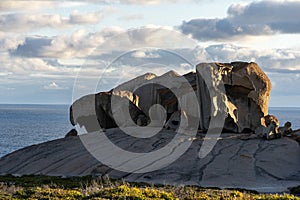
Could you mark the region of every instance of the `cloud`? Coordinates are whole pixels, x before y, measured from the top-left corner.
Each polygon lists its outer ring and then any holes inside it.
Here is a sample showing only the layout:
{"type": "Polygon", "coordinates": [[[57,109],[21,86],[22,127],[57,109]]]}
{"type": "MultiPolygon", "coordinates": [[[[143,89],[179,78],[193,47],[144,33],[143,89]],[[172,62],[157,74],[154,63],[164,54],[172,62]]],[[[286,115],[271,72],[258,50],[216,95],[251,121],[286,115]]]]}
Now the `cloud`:
{"type": "Polygon", "coordinates": [[[120,4],[137,5],[158,5],[164,3],[168,3],[185,2],[191,2],[196,1],[197,3],[197,0],[89,0],[87,1],[91,3],[106,4],[120,4]]]}
{"type": "MultiPolygon", "coordinates": [[[[101,65],[105,66],[121,56],[127,66],[138,66],[148,62],[160,63],[164,65],[174,65],[183,63],[170,57],[173,53],[195,65],[200,62],[230,62],[236,60],[257,62],[265,68],[268,72],[289,73],[297,73],[300,69],[300,51],[289,49],[271,49],[263,50],[247,47],[237,46],[229,43],[214,45],[203,47],[199,46],[190,38],[171,29],[166,29],[162,27],[154,27],[134,29],[127,31],[119,27],[107,27],[98,32],[90,33],[84,30],[79,30],[74,32],[70,35],[64,35],[53,37],[28,37],[10,46],[18,46],[9,50],[11,57],[3,62],[13,69],[20,69],[19,65],[32,66],[27,68],[34,71],[40,67],[58,73],[58,68],[67,71],[72,68],[66,68],[54,62],[58,59],[71,59],[80,58],[87,65],[91,68],[101,65]],[[127,52],[131,56],[126,56],[127,52]]],[[[71,65],[76,66],[76,62],[71,65]]],[[[37,74],[42,74],[38,71],[37,74]]]]}
{"type": "Polygon", "coordinates": [[[160,55],[155,52],[157,51],[145,51],[139,50],[132,53],[132,55],[133,58],[160,58],[160,55]]]}
{"type": "Polygon", "coordinates": [[[8,76],[13,74],[10,72],[0,72],[0,76],[8,76]]]}
{"type": "Polygon", "coordinates": [[[52,38],[44,37],[26,37],[23,42],[18,44],[19,45],[15,48],[10,50],[11,54],[23,57],[42,57],[42,53],[41,49],[47,46],[51,45],[52,40],[50,39],[52,38]]]}
{"type": "Polygon", "coordinates": [[[289,49],[266,49],[258,50],[254,48],[246,47],[242,47],[230,44],[220,44],[218,45],[211,45],[204,48],[198,47],[196,55],[198,55],[198,60],[204,60],[208,62],[224,62],[241,61],[245,61],[249,62],[251,61],[256,62],[268,73],[281,73],[291,74],[300,73],[300,51],[289,49]]]}
{"type": "Polygon", "coordinates": [[[39,78],[50,77],[54,77],[62,79],[74,78],[76,74],[76,70],[79,66],[73,66],[71,67],[66,65],[62,65],[55,61],[55,59],[50,60],[50,59],[33,58],[21,57],[11,56],[5,53],[0,53],[0,59],[1,67],[0,65],[1,76],[1,80],[10,82],[11,81],[27,81],[32,79],[32,77],[39,78]]]}
{"type": "Polygon", "coordinates": [[[236,25],[229,19],[223,18],[225,19],[194,19],[187,22],[184,21],[180,28],[184,34],[191,34],[195,39],[202,40],[214,40],[225,39],[244,36],[247,35],[270,35],[275,33],[270,26],[261,24],[250,24],[236,25]]]}
{"type": "Polygon", "coordinates": [[[102,44],[105,37],[106,32],[103,33],[103,35],[100,33],[89,33],[82,29],[75,32],[68,36],[64,35],[60,35],[55,37],[47,37],[43,36],[35,37],[27,37],[23,43],[19,45],[16,49],[10,51],[10,55],[16,56],[34,58],[73,58],[77,57],[81,58],[90,55],[93,50],[94,50],[96,46],[102,44]]]}
{"type": "Polygon", "coordinates": [[[63,87],[59,85],[55,82],[51,82],[50,84],[44,86],[44,89],[51,90],[65,90],[69,88],[67,87],[63,87]]]}
{"type": "Polygon", "coordinates": [[[9,35],[3,34],[2,36],[0,32],[0,52],[2,51],[13,50],[17,48],[20,45],[24,44],[25,40],[25,38],[21,36],[13,35],[9,35]]]}
{"type": "Polygon", "coordinates": [[[127,21],[136,20],[140,20],[144,19],[144,15],[142,14],[129,14],[125,15],[119,18],[122,20],[129,20],[127,21]]]}
{"type": "Polygon", "coordinates": [[[107,56],[116,54],[112,53],[116,51],[121,52],[126,52],[145,47],[156,48],[171,49],[192,47],[196,47],[196,42],[187,36],[179,32],[174,30],[170,27],[152,26],[139,28],[130,30],[128,31],[119,27],[107,27],[98,32],[90,33],[82,29],[74,32],[70,35],[62,35],[50,38],[48,37],[30,37],[26,38],[24,43],[19,45],[16,49],[10,51],[11,55],[15,56],[47,58],[76,58],[93,57],[106,54],[107,56]]]}
{"type": "Polygon", "coordinates": [[[56,14],[52,14],[30,13],[14,13],[4,14],[0,15],[0,31],[5,32],[22,32],[35,30],[45,28],[52,28],[59,29],[71,27],[75,25],[98,24],[103,17],[103,14],[99,11],[92,13],[85,14],[81,14],[77,11],[75,11],[68,17],[64,17],[60,15],[56,14]]]}
{"type": "Polygon", "coordinates": [[[183,33],[192,35],[195,38],[199,40],[212,40],[225,39],[250,35],[254,36],[261,35],[269,35],[279,33],[300,33],[300,20],[299,22],[300,14],[300,1],[259,1],[246,4],[234,4],[229,7],[227,12],[228,16],[224,18],[208,19],[193,19],[189,21],[185,21],[179,26],[183,33]]]}
{"type": "Polygon", "coordinates": [[[21,10],[19,11],[24,11],[24,7],[27,10],[37,10],[53,8],[59,3],[55,1],[40,0],[42,1],[36,0],[23,1],[17,0],[1,0],[0,3],[0,11],[16,11],[21,10]]]}
{"type": "Polygon", "coordinates": [[[155,5],[159,4],[163,2],[176,2],[176,0],[119,0],[120,3],[125,4],[133,4],[148,5],[155,5]]]}
{"type": "Polygon", "coordinates": [[[188,2],[194,2],[192,1],[198,2],[198,0],[88,0],[84,1],[80,0],[67,0],[63,1],[47,0],[30,0],[26,1],[20,0],[1,0],[0,3],[0,12],[17,11],[24,11],[24,9],[28,11],[47,10],[45,9],[61,7],[63,8],[68,7],[74,7],[89,4],[101,4],[105,5],[110,4],[118,4],[139,5],[158,5],[164,3],[188,2]]]}
{"type": "Polygon", "coordinates": [[[253,2],[249,4],[245,5],[241,4],[236,4],[229,7],[228,11],[229,17],[234,24],[247,24],[266,25],[270,26],[272,30],[281,32],[286,33],[299,33],[300,29],[300,23],[299,21],[300,15],[299,11],[300,7],[300,1],[261,1],[259,2],[253,2]]]}
{"type": "Polygon", "coordinates": [[[91,13],[81,14],[77,9],[70,14],[70,17],[69,22],[72,24],[95,24],[99,23],[99,21],[103,18],[103,14],[100,11],[98,12],[91,13]]]}

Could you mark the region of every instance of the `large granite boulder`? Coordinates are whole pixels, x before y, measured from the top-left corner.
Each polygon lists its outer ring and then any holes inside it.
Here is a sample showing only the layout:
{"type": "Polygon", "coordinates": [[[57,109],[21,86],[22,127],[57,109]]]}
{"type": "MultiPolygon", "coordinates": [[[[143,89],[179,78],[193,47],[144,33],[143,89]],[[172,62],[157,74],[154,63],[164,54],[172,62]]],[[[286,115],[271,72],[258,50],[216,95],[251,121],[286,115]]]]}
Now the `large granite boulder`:
{"type": "Polygon", "coordinates": [[[96,131],[101,129],[105,129],[112,128],[120,126],[132,125],[133,122],[137,123],[139,117],[148,118],[141,110],[138,106],[138,97],[133,93],[129,91],[121,91],[115,90],[113,91],[105,92],[101,92],[97,94],[88,95],[81,98],[75,101],[70,108],[70,120],[73,125],[79,124],[80,126],[84,126],[87,132],[91,132],[96,131]],[[116,112],[125,113],[123,112],[129,111],[130,118],[123,119],[122,124],[116,123],[115,118],[116,112]],[[124,101],[128,103],[126,108],[119,102],[124,102],[124,101]],[[112,98],[116,102],[112,110],[112,98]]]}
{"type": "Polygon", "coordinates": [[[211,100],[215,96],[219,96],[219,99],[221,99],[223,108],[217,108],[220,109],[225,109],[226,117],[224,128],[226,131],[235,132],[249,132],[254,130],[261,125],[265,125],[263,119],[264,116],[268,115],[268,104],[272,87],[269,78],[256,63],[236,62],[232,63],[204,63],[197,65],[197,90],[199,101],[201,115],[200,126],[203,129],[208,129],[214,106],[215,102],[211,100]],[[218,88],[217,95],[210,94],[218,88]]]}
{"type": "MultiPolygon", "coordinates": [[[[182,76],[173,71],[170,71],[160,76],[151,73],[147,73],[141,76],[135,78],[120,85],[108,92],[101,92],[95,95],[87,95],[75,101],[70,108],[70,120],[73,125],[79,124],[81,126],[85,126],[87,132],[92,132],[100,129],[98,127],[105,128],[105,129],[123,126],[130,126],[134,125],[131,121],[140,126],[144,126],[150,124],[153,126],[159,126],[163,127],[165,122],[169,120],[173,115],[181,111],[185,107],[191,106],[193,104],[197,104],[196,98],[194,98],[194,102],[189,102],[188,93],[195,91],[196,85],[196,74],[192,72],[182,76]],[[180,106],[178,102],[178,97],[184,105],[180,106]],[[155,107],[158,103],[161,107],[157,109],[155,107]],[[120,118],[116,123],[116,117],[120,118]],[[130,104],[126,104],[126,99],[130,104]],[[129,109],[130,117],[127,113],[129,109]],[[153,117],[150,119],[151,112],[153,117]],[[166,117],[162,116],[166,113],[166,117]]],[[[186,113],[193,113],[192,115],[196,116],[198,114],[196,106],[194,106],[186,113]]],[[[179,119],[173,129],[178,128],[179,123],[179,119]]]]}
{"type": "Polygon", "coordinates": [[[89,132],[99,130],[98,122],[102,128],[110,128],[122,126],[132,126],[133,122],[139,125],[145,125],[149,124],[150,118],[150,112],[153,105],[161,105],[164,111],[159,110],[156,114],[156,121],[162,121],[157,124],[174,129],[178,128],[180,123],[180,117],[183,112],[190,114],[195,118],[199,118],[199,129],[208,131],[212,117],[220,123],[214,124],[215,128],[220,129],[226,132],[254,132],[258,127],[267,126],[263,118],[268,115],[268,104],[272,86],[270,81],[266,75],[256,63],[236,62],[232,63],[204,63],[197,65],[196,72],[191,72],[182,76],[173,71],[170,71],[160,76],[150,73],[145,74],[128,81],[120,85],[108,92],[102,92],[95,95],[88,95],[74,102],[71,108],[71,121],[73,125],[78,124],[86,127],[89,132]],[[123,106],[117,102],[125,102],[126,100],[130,103],[123,106]],[[195,94],[197,95],[197,99],[189,98],[195,94]],[[183,105],[190,110],[183,110],[183,105]],[[119,121],[114,118],[121,116],[119,121]],[[165,111],[166,117],[162,117],[165,111]],[[171,118],[173,124],[169,123],[171,118]],[[116,97],[112,103],[113,97],[116,97]]]}
{"type": "MultiPolygon", "coordinates": [[[[175,72],[171,70],[171,71],[147,81],[143,85],[139,85],[134,92],[139,98],[139,106],[143,112],[147,113],[153,105],[158,104],[162,106],[165,110],[167,117],[168,121],[171,117],[171,116],[177,113],[182,110],[182,106],[180,106],[180,103],[183,104],[185,103],[183,99],[187,93],[194,92],[190,90],[196,88],[196,73],[191,72],[182,76],[175,72]]],[[[198,109],[195,107],[196,111],[198,109]]]]}
{"type": "Polygon", "coordinates": [[[146,73],[146,74],[139,76],[120,85],[108,92],[101,92],[96,94],[92,94],[84,96],[77,100],[71,105],[70,110],[70,121],[73,126],[77,124],[80,126],[84,126],[87,132],[91,132],[103,129],[118,127],[120,124],[116,123],[114,116],[115,113],[112,110],[112,99],[115,104],[128,101],[127,107],[118,106],[118,108],[113,107],[115,112],[121,112],[120,110],[124,109],[124,111],[129,110],[130,115],[130,119],[125,119],[124,125],[128,124],[132,125],[132,121],[136,123],[141,125],[140,121],[143,121],[142,125],[146,125],[149,119],[145,113],[140,109],[139,104],[139,97],[132,92],[140,85],[156,77],[156,75],[152,73],[146,73]]]}

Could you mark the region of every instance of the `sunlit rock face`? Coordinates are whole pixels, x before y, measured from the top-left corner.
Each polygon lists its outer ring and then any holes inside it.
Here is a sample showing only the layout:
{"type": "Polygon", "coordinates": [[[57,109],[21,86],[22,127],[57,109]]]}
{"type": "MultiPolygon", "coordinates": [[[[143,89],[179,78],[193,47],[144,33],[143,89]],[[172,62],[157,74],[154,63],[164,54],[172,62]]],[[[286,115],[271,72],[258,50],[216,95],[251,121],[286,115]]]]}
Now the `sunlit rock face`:
{"type": "Polygon", "coordinates": [[[88,95],[81,98],[73,103],[70,109],[71,111],[70,118],[73,125],[77,125],[84,126],[87,132],[91,132],[96,131],[102,129],[114,128],[115,127],[137,122],[139,116],[144,116],[145,119],[146,116],[141,110],[138,106],[138,97],[130,91],[111,91],[107,92],[101,92],[94,95],[88,95]],[[129,111],[130,118],[124,118],[122,121],[123,124],[117,124],[114,118],[114,112],[122,112],[129,111]],[[115,102],[127,102],[128,107],[117,106],[120,104],[115,104],[113,111],[112,108],[111,103],[112,97],[115,102]]]}
{"type": "Polygon", "coordinates": [[[115,101],[128,101],[128,107],[125,108],[119,107],[119,109],[129,109],[130,116],[136,124],[138,120],[138,117],[144,116],[145,119],[146,116],[141,110],[138,106],[139,102],[139,97],[130,91],[134,91],[136,87],[142,84],[146,81],[152,79],[156,77],[156,75],[151,73],[147,73],[143,75],[135,78],[116,87],[115,89],[108,92],[99,92],[101,93],[87,95],[77,100],[71,105],[70,110],[70,120],[71,124],[75,126],[77,124],[82,127],[86,128],[87,132],[91,132],[96,131],[102,128],[103,129],[113,128],[118,126],[115,121],[113,115],[111,104],[112,96],[115,101]]]}
{"type": "Polygon", "coordinates": [[[89,95],[83,97],[73,103],[70,110],[70,118],[73,125],[78,124],[85,127],[88,132],[99,130],[99,128],[113,128],[123,126],[130,126],[136,124],[140,126],[147,126],[150,122],[150,111],[152,106],[157,104],[161,105],[164,111],[160,110],[156,112],[156,118],[151,120],[162,121],[159,125],[176,130],[179,126],[181,118],[180,113],[184,112],[196,118],[199,114],[199,129],[204,130],[211,128],[210,123],[212,118],[224,114],[224,123],[220,123],[217,128],[222,128],[226,132],[252,132],[260,126],[265,126],[263,117],[268,115],[268,104],[272,87],[269,79],[259,66],[255,63],[237,62],[231,63],[202,63],[196,66],[196,72],[191,72],[182,76],[173,71],[170,71],[160,76],[150,73],[139,76],[120,85],[108,92],[101,92],[97,94],[89,95]],[[191,99],[189,95],[191,92],[196,94],[197,99],[191,99]],[[120,102],[126,102],[130,102],[123,106],[118,106],[120,102]],[[173,87],[167,87],[162,84],[168,85],[171,81],[173,83],[173,87]],[[184,105],[189,110],[183,110],[180,104],[184,105]],[[125,115],[122,119],[121,114],[127,112],[131,115],[125,115]],[[174,91],[179,91],[180,95],[175,96],[174,91]],[[114,116],[120,117],[117,124],[114,116]],[[116,100],[112,103],[112,97],[116,100]]]}
{"type": "MultiPolygon", "coordinates": [[[[268,114],[268,105],[272,86],[268,77],[256,63],[236,62],[231,63],[204,63],[197,65],[197,94],[199,99],[199,103],[201,111],[200,128],[203,129],[208,129],[211,116],[214,109],[214,104],[213,99],[215,95],[211,94],[217,89],[218,94],[223,103],[221,105],[225,106],[226,118],[224,125],[224,130],[232,132],[243,132],[254,131],[259,126],[264,124],[263,117],[268,114]],[[208,83],[210,79],[213,83],[208,83]],[[223,86],[224,90],[221,89],[223,86]]],[[[216,108],[220,110],[225,108],[216,108]]]]}

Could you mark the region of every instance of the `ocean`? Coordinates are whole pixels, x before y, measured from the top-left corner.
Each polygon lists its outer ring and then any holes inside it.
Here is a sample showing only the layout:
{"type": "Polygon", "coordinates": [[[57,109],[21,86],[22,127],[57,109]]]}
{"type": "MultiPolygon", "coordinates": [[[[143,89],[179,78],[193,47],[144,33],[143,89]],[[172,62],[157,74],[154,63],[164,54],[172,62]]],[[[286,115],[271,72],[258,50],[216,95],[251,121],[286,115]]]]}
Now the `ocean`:
{"type": "Polygon", "coordinates": [[[69,105],[22,105],[2,104],[0,107],[0,157],[18,149],[34,144],[36,144],[54,139],[63,138],[68,131],[73,128],[69,121],[69,105]]]}
{"type": "MultiPolygon", "coordinates": [[[[24,147],[35,144],[64,137],[69,130],[73,128],[69,121],[69,105],[28,105],[0,104],[0,157],[1,157],[9,153],[24,147]]],[[[276,116],[280,121],[281,125],[288,121],[292,122],[293,129],[300,129],[300,108],[285,108],[273,107],[269,109],[269,113],[276,116]]]]}

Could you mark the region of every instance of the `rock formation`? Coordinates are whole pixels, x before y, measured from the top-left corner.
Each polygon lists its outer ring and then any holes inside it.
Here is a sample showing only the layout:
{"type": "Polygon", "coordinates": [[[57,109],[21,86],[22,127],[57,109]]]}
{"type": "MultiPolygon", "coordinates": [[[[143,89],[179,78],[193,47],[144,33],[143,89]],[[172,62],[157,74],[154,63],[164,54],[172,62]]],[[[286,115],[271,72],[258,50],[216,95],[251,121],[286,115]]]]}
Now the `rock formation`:
{"type": "Polygon", "coordinates": [[[198,83],[197,85],[201,116],[202,116],[200,126],[203,129],[208,129],[209,124],[209,120],[211,117],[211,110],[209,109],[213,103],[210,97],[210,92],[214,90],[212,87],[216,88],[221,87],[225,87],[226,94],[222,94],[223,90],[219,90],[221,96],[223,96],[223,105],[225,105],[226,113],[227,117],[224,126],[224,130],[232,132],[247,132],[254,131],[262,122],[262,118],[268,114],[268,105],[271,89],[271,82],[265,74],[257,64],[253,63],[237,62],[223,64],[219,63],[202,63],[197,66],[197,79],[198,83]],[[214,80],[212,86],[208,89],[205,79],[210,80],[214,80]],[[218,82],[221,78],[222,82],[218,82]]]}
{"type": "Polygon", "coordinates": [[[287,136],[291,135],[293,131],[291,127],[292,127],[291,121],[290,123],[289,121],[285,123],[283,127],[279,127],[278,131],[281,136],[287,136]]]}
{"type": "MultiPolygon", "coordinates": [[[[117,127],[117,125],[114,118],[111,104],[112,98],[114,98],[116,102],[119,101],[128,101],[130,106],[126,108],[122,107],[116,108],[117,104],[114,105],[116,112],[126,112],[129,108],[129,113],[132,119],[123,119],[123,124],[131,124],[126,120],[133,120],[136,124],[138,119],[142,116],[147,117],[141,110],[138,106],[138,97],[133,93],[129,91],[119,91],[115,90],[113,91],[105,92],[101,92],[97,94],[93,95],[89,95],[85,96],[78,100],[74,102],[70,108],[70,118],[72,125],[78,124],[85,127],[88,132],[91,132],[99,130],[103,128],[107,129],[117,127]]],[[[121,126],[121,124],[118,125],[121,126]]]]}
{"type": "Polygon", "coordinates": [[[280,138],[281,136],[279,133],[279,122],[277,118],[275,116],[271,115],[268,115],[263,118],[263,122],[264,126],[262,125],[258,126],[255,131],[255,132],[259,137],[264,138],[268,140],[271,139],[280,138]]]}
{"type": "Polygon", "coordinates": [[[207,131],[213,114],[224,113],[225,123],[221,125],[224,126],[215,128],[224,128],[224,132],[253,132],[260,126],[265,126],[263,117],[268,115],[268,105],[271,88],[271,82],[258,65],[254,63],[237,62],[223,64],[219,63],[205,63],[199,64],[196,68],[197,73],[191,72],[182,76],[173,71],[168,72],[160,76],[148,73],[120,85],[108,92],[102,92],[95,95],[88,95],[74,102],[71,108],[70,117],[73,125],[78,124],[85,126],[88,132],[99,130],[99,125],[103,128],[111,128],[121,126],[132,126],[132,122],[144,126],[150,123],[150,117],[149,112],[152,106],[158,104],[164,108],[166,113],[166,120],[161,117],[157,116],[158,120],[167,127],[175,130],[180,125],[180,115],[177,113],[184,112],[182,106],[179,105],[179,101],[189,107],[189,113],[194,117],[199,115],[199,128],[207,131]],[[114,101],[113,107],[111,101],[113,96],[120,99],[119,101],[129,101],[129,107],[119,106],[118,111],[111,111],[118,105],[114,101]],[[121,110],[125,113],[129,111],[131,116],[125,115],[124,122],[120,122],[116,123],[114,113],[121,115],[121,110]],[[198,100],[192,100],[188,94],[194,91],[197,96],[198,100]],[[187,85],[182,80],[183,76],[193,91],[186,92],[187,85]],[[177,84],[167,87],[162,84],[173,82],[177,84]],[[177,97],[173,91],[180,91],[177,97]]]}
{"type": "Polygon", "coordinates": [[[75,136],[79,135],[78,134],[78,133],[76,129],[71,129],[65,136],[65,138],[75,136]]]}

